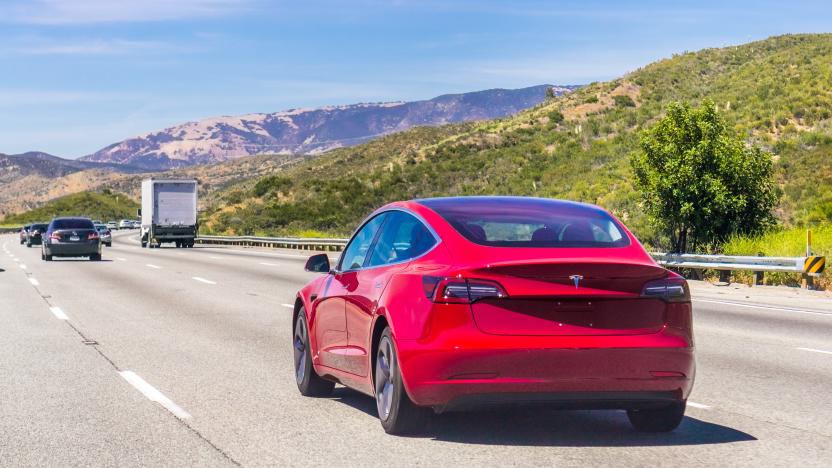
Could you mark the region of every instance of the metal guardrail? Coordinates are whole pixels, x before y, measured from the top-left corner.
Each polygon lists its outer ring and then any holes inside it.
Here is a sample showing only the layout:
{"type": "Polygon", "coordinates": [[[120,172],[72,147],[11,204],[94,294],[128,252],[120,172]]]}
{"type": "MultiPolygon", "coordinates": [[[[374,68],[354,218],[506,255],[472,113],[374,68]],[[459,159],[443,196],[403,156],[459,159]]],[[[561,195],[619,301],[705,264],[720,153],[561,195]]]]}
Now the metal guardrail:
{"type": "Polygon", "coordinates": [[[729,270],[741,270],[775,272],[803,273],[806,257],[773,257],[751,256],[708,255],[700,254],[683,254],[651,253],[654,259],[660,264],[666,267],[700,269],[729,270]]]}
{"type": "Polygon", "coordinates": [[[349,239],[329,238],[290,238],[247,236],[201,236],[197,237],[196,242],[204,244],[216,244],[284,248],[290,248],[304,250],[322,250],[327,251],[332,250],[337,251],[343,249],[346,245],[349,239]]]}
{"type": "Polygon", "coordinates": [[[762,284],[765,272],[779,272],[802,274],[802,287],[811,288],[813,284],[813,277],[818,276],[823,272],[825,265],[825,258],[820,256],[798,257],[731,256],[727,255],[685,254],[651,253],[652,257],[661,265],[667,268],[682,268],[696,270],[718,270],[721,282],[730,282],[731,271],[752,271],[754,275],[754,280],[752,284],[762,284]]]}
{"type": "MultiPolygon", "coordinates": [[[[722,281],[730,281],[730,271],[750,271],[754,273],[756,284],[761,284],[765,272],[779,272],[803,274],[805,284],[811,285],[811,278],[823,272],[825,264],[825,257],[778,257],[687,254],[651,253],[652,257],[661,265],[672,269],[717,270],[722,281]]],[[[309,250],[340,251],[346,246],[348,239],[338,238],[306,238],[242,236],[199,236],[196,241],[203,244],[215,244],[286,248],[309,250]]]]}

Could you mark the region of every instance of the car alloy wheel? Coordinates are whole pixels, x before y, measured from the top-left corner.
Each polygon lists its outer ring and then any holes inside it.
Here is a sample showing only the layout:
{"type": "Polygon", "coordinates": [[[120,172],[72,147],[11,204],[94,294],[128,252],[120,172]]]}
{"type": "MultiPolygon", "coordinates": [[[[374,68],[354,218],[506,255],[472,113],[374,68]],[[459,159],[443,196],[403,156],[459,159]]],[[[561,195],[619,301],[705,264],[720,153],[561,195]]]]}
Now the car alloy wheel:
{"type": "Polygon", "coordinates": [[[296,383],[301,394],[305,396],[325,396],[331,394],[334,388],[334,382],[323,379],[316,373],[312,365],[311,352],[309,341],[309,334],[305,316],[305,312],[302,307],[298,312],[298,316],[295,322],[293,337],[293,354],[296,383]]]}
{"type": "Polygon", "coordinates": [[[431,409],[415,405],[410,399],[403,384],[395,346],[390,328],[388,326],[383,332],[378,345],[374,377],[376,402],[380,421],[385,431],[390,434],[411,434],[423,431],[427,426],[431,413],[431,409]]]}

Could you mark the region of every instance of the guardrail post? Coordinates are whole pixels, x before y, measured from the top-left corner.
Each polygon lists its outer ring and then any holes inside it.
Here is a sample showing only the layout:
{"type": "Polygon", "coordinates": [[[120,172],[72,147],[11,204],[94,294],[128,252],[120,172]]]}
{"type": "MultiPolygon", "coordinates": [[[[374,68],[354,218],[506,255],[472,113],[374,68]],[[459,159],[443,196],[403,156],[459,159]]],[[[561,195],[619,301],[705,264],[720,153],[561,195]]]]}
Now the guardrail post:
{"type": "Polygon", "coordinates": [[[813,275],[803,273],[802,277],[801,286],[804,289],[814,290],[814,286],[813,275]]]}
{"type": "Polygon", "coordinates": [[[719,270],[719,280],[721,283],[725,283],[730,284],[731,280],[731,274],[730,270],[719,270]]]}
{"type": "MultiPolygon", "coordinates": [[[[752,282],[751,286],[754,287],[752,286],[762,285],[764,282],[764,272],[762,271],[754,271],[753,274],[752,282]]],[[[765,255],[762,253],[758,253],[758,257],[762,257],[765,255]]]]}
{"type": "Polygon", "coordinates": [[[760,271],[754,271],[753,273],[753,277],[752,286],[763,285],[764,283],[764,272],[760,271]]]}

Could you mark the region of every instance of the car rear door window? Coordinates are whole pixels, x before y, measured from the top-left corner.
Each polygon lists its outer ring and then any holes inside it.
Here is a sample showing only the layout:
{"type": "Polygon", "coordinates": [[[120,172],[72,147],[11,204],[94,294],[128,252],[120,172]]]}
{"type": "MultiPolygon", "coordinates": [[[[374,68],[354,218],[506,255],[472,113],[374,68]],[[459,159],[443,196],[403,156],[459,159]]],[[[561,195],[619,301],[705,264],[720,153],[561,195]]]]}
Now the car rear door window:
{"type": "Polygon", "coordinates": [[[402,211],[391,211],[374,248],[367,266],[376,266],[406,261],[419,256],[431,249],[436,244],[436,239],[419,219],[402,211]]]}
{"type": "Polygon", "coordinates": [[[382,213],[364,224],[356,233],[351,240],[341,257],[338,269],[342,271],[359,269],[363,266],[373,242],[387,214],[382,213]]]}

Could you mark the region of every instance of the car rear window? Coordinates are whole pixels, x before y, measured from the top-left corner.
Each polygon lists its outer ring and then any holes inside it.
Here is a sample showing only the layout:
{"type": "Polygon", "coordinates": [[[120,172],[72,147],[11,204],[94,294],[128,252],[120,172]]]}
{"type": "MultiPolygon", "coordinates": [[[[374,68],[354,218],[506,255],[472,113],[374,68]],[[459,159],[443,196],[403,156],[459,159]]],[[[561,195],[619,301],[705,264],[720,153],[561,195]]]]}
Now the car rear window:
{"type": "Polygon", "coordinates": [[[614,219],[604,211],[593,206],[563,201],[534,198],[506,197],[471,197],[422,200],[418,202],[435,211],[468,240],[481,245],[500,247],[535,247],[539,248],[582,247],[589,248],[622,247],[629,245],[629,238],[614,219]]]}
{"type": "Polygon", "coordinates": [[[91,220],[85,219],[59,219],[53,221],[52,224],[53,229],[94,229],[93,225],[91,220]]]}
{"type": "Polygon", "coordinates": [[[46,224],[37,224],[31,226],[30,230],[37,230],[40,232],[41,232],[45,231],[48,227],[48,225],[46,224]]]}

